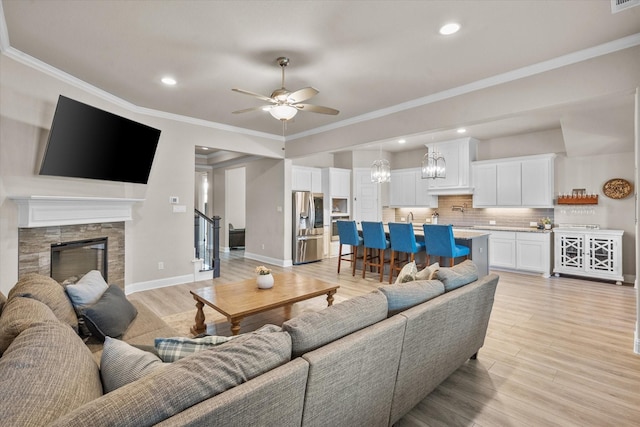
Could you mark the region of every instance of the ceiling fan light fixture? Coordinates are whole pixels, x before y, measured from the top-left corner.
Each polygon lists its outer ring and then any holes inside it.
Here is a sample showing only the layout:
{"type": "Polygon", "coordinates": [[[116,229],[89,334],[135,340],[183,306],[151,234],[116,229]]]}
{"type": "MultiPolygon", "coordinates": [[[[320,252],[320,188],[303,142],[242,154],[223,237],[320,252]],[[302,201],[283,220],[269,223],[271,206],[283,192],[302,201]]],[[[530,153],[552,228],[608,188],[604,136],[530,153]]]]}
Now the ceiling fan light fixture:
{"type": "Polygon", "coordinates": [[[283,104],[274,106],[269,109],[269,113],[275,118],[282,121],[286,121],[292,119],[297,113],[298,109],[289,105],[283,104]]]}

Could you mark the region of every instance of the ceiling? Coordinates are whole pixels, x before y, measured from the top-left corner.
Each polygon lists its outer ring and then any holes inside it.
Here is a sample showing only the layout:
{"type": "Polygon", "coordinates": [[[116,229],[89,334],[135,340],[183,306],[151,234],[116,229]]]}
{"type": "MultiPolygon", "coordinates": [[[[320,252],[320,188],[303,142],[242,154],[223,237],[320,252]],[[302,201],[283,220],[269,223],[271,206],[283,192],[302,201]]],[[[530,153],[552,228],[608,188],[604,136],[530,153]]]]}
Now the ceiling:
{"type": "MultiPolygon", "coordinates": [[[[406,103],[586,49],[640,33],[640,6],[612,14],[609,0],[500,1],[153,1],[1,0],[6,29],[2,46],[22,52],[137,106],[279,136],[291,136],[329,126],[333,126],[406,103]],[[275,60],[280,56],[290,57],[285,84],[290,91],[313,85],[320,93],[307,102],[339,109],[338,116],[301,112],[284,126],[261,110],[236,115],[231,112],[263,104],[259,99],[232,91],[232,87],[268,95],[281,85],[281,71],[275,60]],[[459,22],[463,28],[451,37],[438,34],[439,27],[449,21],[459,22]],[[164,86],[159,80],[168,74],[177,80],[175,87],[164,86]]],[[[561,121],[567,125],[589,122],[589,115],[610,116],[619,121],[618,109],[633,108],[633,96],[623,96],[587,105],[577,105],[484,123],[469,123],[466,134],[483,139],[561,127],[561,121]]],[[[411,149],[411,140],[402,147],[392,140],[383,149],[390,151],[411,149]]]]}

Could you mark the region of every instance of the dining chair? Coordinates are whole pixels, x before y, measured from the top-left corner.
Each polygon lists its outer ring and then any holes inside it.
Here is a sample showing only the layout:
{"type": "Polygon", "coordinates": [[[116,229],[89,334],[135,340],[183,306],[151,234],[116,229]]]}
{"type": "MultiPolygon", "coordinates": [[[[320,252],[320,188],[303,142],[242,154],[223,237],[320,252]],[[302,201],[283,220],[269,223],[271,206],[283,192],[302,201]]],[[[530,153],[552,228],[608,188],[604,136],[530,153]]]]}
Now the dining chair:
{"type": "Polygon", "coordinates": [[[338,228],[339,242],[339,254],[337,272],[340,273],[341,265],[341,261],[346,261],[351,262],[352,272],[352,276],[355,276],[356,267],[358,256],[358,249],[363,247],[363,238],[359,235],[355,221],[345,220],[338,220],[336,223],[338,228]],[[343,246],[351,246],[351,252],[343,253],[343,246]]]}
{"type": "Polygon", "coordinates": [[[388,262],[385,258],[384,251],[390,247],[390,243],[386,236],[382,222],[366,221],[361,222],[364,244],[363,267],[363,273],[362,277],[365,278],[366,269],[367,265],[371,268],[375,267],[378,269],[379,277],[379,281],[383,282],[384,264],[388,262]],[[367,252],[371,249],[371,253],[367,252]]]}
{"type": "Polygon", "coordinates": [[[426,246],[427,264],[430,264],[430,256],[438,256],[441,263],[441,257],[445,257],[450,259],[450,266],[453,266],[456,258],[463,257],[468,258],[470,251],[469,247],[455,244],[452,225],[423,224],[423,228],[426,246]]]}
{"type": "Polygon", "coordinates": [[[389,283],[392,283],[395,270],[399,272],[406,263],[415,261],[415,254],[425,250],[425,242],[416,239],[412,223],[399,223],[391,222],[388,224],[390,237],[391,249],[390,266],[389,283]]]}

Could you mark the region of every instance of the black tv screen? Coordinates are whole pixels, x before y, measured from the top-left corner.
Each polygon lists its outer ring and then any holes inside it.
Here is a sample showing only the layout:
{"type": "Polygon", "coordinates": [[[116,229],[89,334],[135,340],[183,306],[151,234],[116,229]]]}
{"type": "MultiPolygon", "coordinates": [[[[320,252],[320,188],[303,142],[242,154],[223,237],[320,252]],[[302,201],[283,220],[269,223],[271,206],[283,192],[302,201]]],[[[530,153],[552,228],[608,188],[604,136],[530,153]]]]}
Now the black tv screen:
{"type": "Polygon", "coordinates": [[[160,130],[148,126],[71,99],[60,95],[58,101],[39,175],[84,178],[146,184],[149,176],[160,134],[160,130]]]}

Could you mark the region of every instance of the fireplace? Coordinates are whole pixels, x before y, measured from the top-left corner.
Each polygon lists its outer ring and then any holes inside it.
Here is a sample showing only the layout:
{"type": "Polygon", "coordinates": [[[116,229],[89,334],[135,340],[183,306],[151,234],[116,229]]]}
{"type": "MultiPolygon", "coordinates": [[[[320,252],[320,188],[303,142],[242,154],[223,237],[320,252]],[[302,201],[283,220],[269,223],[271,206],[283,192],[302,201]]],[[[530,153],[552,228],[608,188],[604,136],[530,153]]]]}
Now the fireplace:
{"type": "Polygon", "coordinates": [[[100,271],[105,281],[108,281],[108,266],[107,262],[108,258],[108,237],[51,244],[51,261],[50,265],[51,271],[50,276],[57,281],[61,283],[68,281],[74,282],[90,271],[95,270],[100,271]]]}
{"type": "Polygon", "coordinates": [[[85,255],[87,259],[80,262],[83,267],[69,275],[83,275],[82,269],[88,271],[94,269],[101,271],[109,284],[116,284],[124,289],[125,222],[112,222],[102,223],[25,228],[19,228],[18,245],[19,258],[18,263],[18,276],[33,272],[54,277],[58,282],[66,281],[68,272],[57,273],[57,267],[52,266],[57,257],[64,258],[68,256],[75,259],[85,255]],[[104,240],[104,251],[93,248],[98,240],[104,240]],[[69,244],[70,248],[60,252],[55,249],[64,248],[63,244],[69,244]],[[88,249],[80,249],[84,244],[85,241],[88,249]]]}

